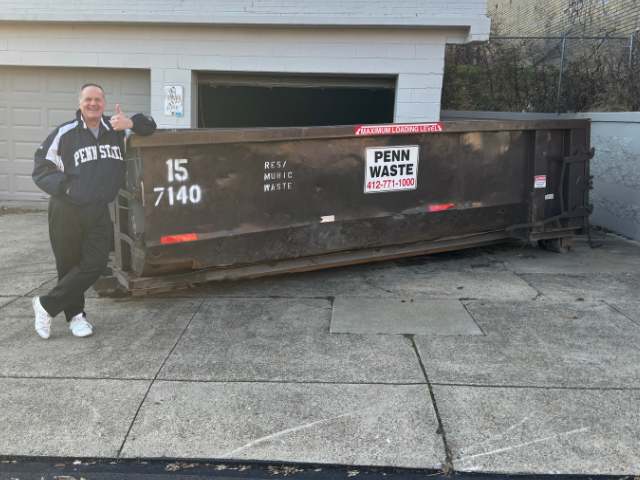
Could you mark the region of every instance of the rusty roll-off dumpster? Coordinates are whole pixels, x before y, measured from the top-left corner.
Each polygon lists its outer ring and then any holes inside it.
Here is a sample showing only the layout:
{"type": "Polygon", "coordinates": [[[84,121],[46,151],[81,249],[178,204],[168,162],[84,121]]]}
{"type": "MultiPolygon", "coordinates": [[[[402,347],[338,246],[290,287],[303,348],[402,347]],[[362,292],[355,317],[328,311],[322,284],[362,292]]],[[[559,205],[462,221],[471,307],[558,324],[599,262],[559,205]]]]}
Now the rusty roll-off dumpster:
{"type": "Polygon", "coordinates": [[[158,132],[149,137],[131,137],[127,151],[127,182],[116,203],[115,272],[120,282],[132,293],[160,291],[218,279],[232,279],[330,267],[476,246],[512,238],[560,243],[588,227],[589,158],[589,122],[585,120],[559,120],[555,121],[463,121],[423,124],[285,128],[175,130],[158,132]]]}

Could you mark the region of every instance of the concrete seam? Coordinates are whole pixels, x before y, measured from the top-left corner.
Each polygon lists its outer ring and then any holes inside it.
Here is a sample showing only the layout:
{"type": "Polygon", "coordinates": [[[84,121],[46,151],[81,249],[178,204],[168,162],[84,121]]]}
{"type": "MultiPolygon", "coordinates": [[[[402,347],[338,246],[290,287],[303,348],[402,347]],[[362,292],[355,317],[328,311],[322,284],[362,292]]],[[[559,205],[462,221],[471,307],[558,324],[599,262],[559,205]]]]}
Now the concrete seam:
{"type": "Polygon", "coordinates": [[[437,386],[483,388],[491,388],[496,389],[500,388],[509,389],[527,389],[550,390],[573,390],[596,391],[640,391],[640,387],[594,387],[562,386],[527,385],[522,385],[506,384],[502,385],[490,384],[473,384],[449,382],[433,382],[431,385],[437,386]]]}
{"type": "Polygon", "coordinates": [[[157,378],[168,359],[172,354],[189,327],[195,317],[199,312],[206,299],[203,298],[198,306],[194,311],[191,317],[185,326],[172,347],[162,362],[154,377],[151,381],[137,409],[131,422],[116,456],[120,458],[122,452],[137,418],[143,405],[144,404],[149,393],[157,378]]]}
{"type": "Polygon", "coordinates": [[[442,436],[443,445],[445,452],[445,464],[442,472],[446,475],[455,475],[453,464],[453,456],[447,440],[446,434],[435,396],[432,385],[430,381],[423,361],[420,355],[413,335],[407,335],[407,337],[410,341],[417,358],[428,388],[430,399],[432,403],[438,424],[438,431],[442,436]]]}
{"type": "MultiPolygon", "coordinates": [[[[377,382],[365,381],[361,382],[339,381],[315,381],[311,380],[307,381],[269,380],[250,380],[218,379],[214,380],[200,379],[157,378],[154,381],[163,382],[188,383],[200,383],[223,384],[235,383],[236,384],[288,384],[311,385],[368,385],[391,386],[419,386],[426,385],[426,382],[377,382]]],[[[132,377],[125,378],[117,377],[77,377],[55,376],[30,376],[8,375],[0,375],[0,380],[6,379],[19,380],[58,380],[62,381],[66,380],[109,381],[152,381],[152,378],[132,377]]]]}
{"type": "Polygon", "coordinates": [[[523,274],[518,272],[512,271],[513,274],[517,277],[523,281],[532,289],[536,292],[536,296],[532,299],[532,301],[536,301],[543,296],[543,293],[536,287],[532,284],[525,278],[522,276],[523,274]]]}
{"type": "Polygon", "coordinates": [[[39,285],[28,292],[22,295],[17,296],[12,300],[4,305],[0,306],[0,310],[12,304],[18,300],[23,298],[27,298],[31,296],[33,292],[37,291],[37,290],[50,281],[55,278],[55,276],[53,277],[48,279],[43,282],[39,285]]]}
{"type": "Polygon", "coordinates": [[[487,334],[477,321],[469,309],[466,303],[460,299],[459,300],[463,307],[470,317],[474,323],[482,333],[482,335],[486,337],[488,335],[487,334]]]}
{"type": "Polygon", "coordinates": [[[602,303],[608,306],[609,308],[625,317],[626,318],[634,324],[640,327],[640,323],[612,304],[611,304],[604,300],[602,300],[602,303]]]}
{"type": "MultiPolygon", "coordinates": [[[[215,380],[195,379],[157,378],[155,381],[181,383],[240,384],[287,384],[310,385],[367,385],[390,386],[422,386],[429,384],[425,382],[360,382],[338,381],[298,381],[276,380],[244,380],[222,379],[215,380]]],[[[482,384],[447,382],[431,382],[432,386],[468,387],[477,388],[535,389],[546,390],[574,390],[597,391],[640,391],[640,387],[609,387],[567,386],[529,385],[503,384],[482,384]]],[[[60,381],[71,380],[104,381],[151,381],[151,378],[132,377],[128,378],[108,377],[76,377],[54,376],[34,376],[0,375],[0,380],[56,380],[60,381]]]]}

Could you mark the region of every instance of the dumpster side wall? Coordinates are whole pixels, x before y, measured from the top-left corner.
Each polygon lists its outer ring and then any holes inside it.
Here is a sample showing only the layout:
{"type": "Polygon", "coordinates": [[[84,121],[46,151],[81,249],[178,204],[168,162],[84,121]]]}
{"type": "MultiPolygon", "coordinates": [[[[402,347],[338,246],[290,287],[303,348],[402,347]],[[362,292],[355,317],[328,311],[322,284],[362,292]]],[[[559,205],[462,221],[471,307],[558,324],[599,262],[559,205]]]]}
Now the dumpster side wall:
{"type": "Polygon", "coordinates": [[[559,115],[555,114],[500,112],[465,112],[443,111],[442,116],[449,119],[525,119],[538,120],[564,118],[590,118],[592,123],[591,132],[591,143],[595,150],[595,155],[591,162],[591,173],[594,177],[591,199],[594,206],[591,222],[636,240],[640,240],[640,112],[589,112],[559,115]]]}

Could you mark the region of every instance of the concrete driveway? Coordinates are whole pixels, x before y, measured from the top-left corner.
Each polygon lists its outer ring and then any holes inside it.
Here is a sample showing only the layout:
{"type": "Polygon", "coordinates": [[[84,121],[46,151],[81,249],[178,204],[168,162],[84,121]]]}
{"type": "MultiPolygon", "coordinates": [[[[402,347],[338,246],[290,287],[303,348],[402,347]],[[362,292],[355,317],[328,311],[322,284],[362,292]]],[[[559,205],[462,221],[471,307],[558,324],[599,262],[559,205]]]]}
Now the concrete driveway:
{"type": "Polygon", "coordinates": [[[0,426],[0,456],[222,459],[281,461],[442,469],[470,472],[640,474],[640,245],[611,235],[602,238],[603,247],[593,250],[580,238],[573,252],[562,255],[513,244],[312,273],[225,284],[211,284],[192,290],[141,298],[99,298],[91,291],[86,310],[97,331],[88,339],[72,338],[62,317],[55,318],[51,339],[44,341],[34,333],[30,296],[46,291],[55,281],[55,268],[49,245],[45,212],[0,215],[0,426]]]}

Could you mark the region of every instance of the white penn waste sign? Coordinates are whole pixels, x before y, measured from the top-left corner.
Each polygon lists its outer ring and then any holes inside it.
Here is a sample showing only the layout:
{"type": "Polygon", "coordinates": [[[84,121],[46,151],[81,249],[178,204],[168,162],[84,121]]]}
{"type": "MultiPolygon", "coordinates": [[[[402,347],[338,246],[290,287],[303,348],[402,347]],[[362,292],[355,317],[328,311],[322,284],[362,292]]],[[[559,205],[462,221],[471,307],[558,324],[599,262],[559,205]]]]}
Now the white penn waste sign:
{"type": "Polygon", "coordinates": [[[417,189],[417,179],[419,155],[419,146],[408,146],[378,147],[366,148],[365,182],[364,193],[375,193],[413,190],[417,189]]]}

